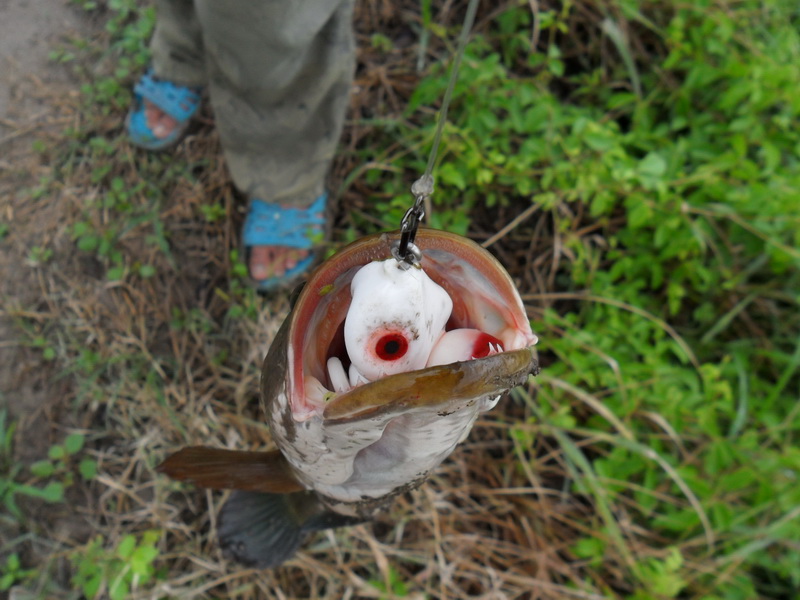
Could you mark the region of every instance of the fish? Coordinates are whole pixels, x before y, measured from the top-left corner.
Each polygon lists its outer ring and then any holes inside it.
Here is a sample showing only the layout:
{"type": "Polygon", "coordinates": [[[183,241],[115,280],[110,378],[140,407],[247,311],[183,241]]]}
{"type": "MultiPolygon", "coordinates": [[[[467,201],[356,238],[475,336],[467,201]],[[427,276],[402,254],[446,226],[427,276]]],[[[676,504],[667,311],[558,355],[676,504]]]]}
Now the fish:
{"type": "Polygon", "coordinates": [[[310,532],[367,522],[389,506],[394,498],[421,485],[467,436],[479,415],[495,407],[503,393],[539,373],[535,349],[537,341],[514,283],[502,265],[487,251],[464,236],[422,227],[415,238],[422,259],[412,266],[396,259],[391,252],[401,233],[375,233],[344,247],[312,272],[269,348],[262,367],[260,403],[277,449],[267,451],[235,450],[196,446],[184,448],[166,459],[156,470],[174,479],[209,489],[235,489],[221,510],[218,537],[224,553],[241,563],[259,568],[276,567],[292,557],[310,532]]]}

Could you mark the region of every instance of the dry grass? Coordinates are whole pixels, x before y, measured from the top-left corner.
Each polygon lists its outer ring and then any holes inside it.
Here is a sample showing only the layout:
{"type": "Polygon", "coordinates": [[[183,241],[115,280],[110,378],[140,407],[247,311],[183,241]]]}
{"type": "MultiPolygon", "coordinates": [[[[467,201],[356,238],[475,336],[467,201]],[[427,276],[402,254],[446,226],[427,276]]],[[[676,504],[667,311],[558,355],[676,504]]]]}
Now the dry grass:
{"type": "MultiPolygon", "coordinates": [[[[586,533],[594,510],[590,498],[565,493],[570,470],[560,447],[533,425],[528,405],[509,398],[477,425],[470,438],[423,487],[400,498],[377,522],[313,537],[299,555],[275,571],[251,571],[224,560],[216,544],[217,513],[226,495],[188,488],[156,475],[152,468],[169,453],[189,443],[240,449],[269,447],[271,440],[255,402],[262,357],[289,306],[285,298],[264,300],[236,288],[228,250],[237,247],[243,205],[225,170],[209,113],[168,161],[121,144],[109,175],[94,183],[92,174],[97,165],[81,159],[81,144],[50,137],[46,153],[26,157],[19,170],[57,174],[46,197],[8,203],[16,222],[26,224],[7,241],[19,259],[34,242],[54,250],[52,260],[18,272],[30,295],[6,289],[6,315],[26,324],[22,342],[40,334],[55,347],[61,376],[58,397],[46,399],[47,420],[24,415],[17,445],[21,457],[38,458],[68,430],[86,433],[88,453],[98,461],[99,473],[90,483],[73,486],[66,507],[31,506],[32,539],[26,543],[27,560],[54,566],[48,573],[70,598],[71,554],[99,534],[110,553],[125,533],[160,530],[159,584],[134,598],[392,598],[378,589],[404,583],[409,598],[561,599],[606,597],[583,583],[594,566],[578,561],[569,548],[586,533]],[[71,233],[73,224],[88,217],[99,232],[113,225],[114,214],[96,207],[111,177],[121,177],[133,189],[143,172],[166,174],[158,184],[163,200],[156,202],[142,192],[130,198],[143,209],[152,205],[170,241],[168,256],[150,242],[153,220],[130,225],[118,242],[128,262],[154,265],[155,277],[107,281],[103,261],[76,249],[71,233]],[[201,218],[201,205],[223,205],[226,218],[210,223],[201,218]],[[255,318],[227,318],[231,304],[257,309],[255,318]],[[528,448],[513,440],[515,430],[531,434],[535,446],[528,448]],[[171,165],[190,165],[174,178],[168,176],[171,165]],[[192,316],[179,327],[175,315],[192,316]]],[[[398,118],[416,81],[416,3],[373,0],[358,5],[359,67],[348,124],[331,178],[331,189],[341,191],[333,238],[354,225],[352,214],[368,214],[372,192],[358,177],[368,163],[392,171],[392,157],[408,150],[394,146],[364,163],[377,135],[368,118],[398,118]],[[389,53],[380,53],[369,44],[372,32],[381,32],[397,42],[389,53]]],[[[518,278],[523,294],[553,291],[555,274],[570,258],[560,247],[549,219],[533,219],[517,224],[490,246],[518,278]]],[[[51,97],[61,122],[113,139],[120,132],[123,114],[96,117],[80,110],[77,96],[51,97]]],[[[493,214],[480,212],[474,237],[484,240],[521,212],[513,205],[493,214]]],[[[647,556],[653,546],[618,506],[621,528],[633,552],[647,556]]],[[[625,589],[628,575],[621,556],[616,571],[611,557],[604,566],[608,589],[625,589]]],[[[444,2],[439,22],[458,23],[462,2],[444,2]]],[[[44,363],[19,348],[27,364],[38,370],[44,363]]],[[[428,59],[437,60],[444,49],[431,46],[428,59]]],[[[578,234],[589,238],[596,234],[589,226],[578,234]]],[[[48,385],[55,369],[46,367],[48,385]]]]}

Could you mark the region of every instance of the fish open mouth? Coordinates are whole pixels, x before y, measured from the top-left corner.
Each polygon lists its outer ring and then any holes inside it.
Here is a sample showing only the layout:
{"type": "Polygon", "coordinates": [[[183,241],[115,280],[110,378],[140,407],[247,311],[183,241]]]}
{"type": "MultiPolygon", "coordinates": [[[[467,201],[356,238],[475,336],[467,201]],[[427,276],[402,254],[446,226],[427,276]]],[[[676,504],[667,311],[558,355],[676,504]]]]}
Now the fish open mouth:
{"type": "Polygon", "coordinates": [[[346,404],[354,389],[384,382],[375,388],[376,393],[390,393],[393,386],[412,385],[407,378],[396,378],[403,373],[437,374],[458,373],[463,362],[487,360],[533,346],[536,341],[515,286],[501,265],[486,251],[466,238],[436,230],[420,229],[416,241],[423,255],[420,267],[412,267],[409,274],[395,274],[396,262],[391,256],[391,244],[398,234],[378,234],[351,244],[313,273],[298,299],[293,316],[295,321],[288,354],[292,416],[299,422],[316,416],[349,414],[350,410],[337,404],[346,404]],[[398,295],[411,288],[412,301],[392,303],[398,295]],[[387,275],[390,279],[383,286],[373,280],[387,275]]]}

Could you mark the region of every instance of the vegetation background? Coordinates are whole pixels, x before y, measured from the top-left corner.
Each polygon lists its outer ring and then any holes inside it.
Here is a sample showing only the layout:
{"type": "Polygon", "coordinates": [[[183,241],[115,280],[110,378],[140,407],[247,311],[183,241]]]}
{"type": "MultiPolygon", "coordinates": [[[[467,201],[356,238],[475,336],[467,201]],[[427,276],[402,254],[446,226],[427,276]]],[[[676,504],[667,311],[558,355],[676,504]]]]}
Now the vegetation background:
{"type": "MultiPolygon", "coordinates": [[[[147,154],[129,146],[123,128],[132,83],[149,62],[146,44],[155,21],[152,6],[132,0],[72,0],[92,31],[53,50],[50,57],[82,83],[76,93],[48,97],[59,109],[58,133],[35,140],[25,161],[5,168],[0,243],[16,261],[14,280],[26,293],[4,286],[3,315],[16,325],[15,362],[22,377],[51,391],[44,405],[31,409],[12,390],[0,411],[0,592],[15,598],[582,598],[735,600],[800,598],[800,326],[800,7],[790,0],[567,0],[483,1],[460,75],[439,161],[431,225],[470,235],[494,252],[517,280],[539,340],[543,373],[481,420],[470,437],[425,486],[401,498],[375,523],[315,536],[295,559],[276,571],[252,571],[225,561],[216,546],[216,516],[225,494],[196,490],[155,475],[153,469],[174,448],[199,443],[240,449],[268,446],[271,439],[254,403],[262,356],[289,306],[284,298],[265,300],[249,291],[237,247],[244,202],[230,184],[207,107],[189,136],[172,154],[147,154]]],[[[358,72],[349,117],[329,186],[339,200],[330,250],[367,232],[395,228],[410,200],[407,189],[423,168],[465,3],[461,0],[358,0],[358,72]]]]}

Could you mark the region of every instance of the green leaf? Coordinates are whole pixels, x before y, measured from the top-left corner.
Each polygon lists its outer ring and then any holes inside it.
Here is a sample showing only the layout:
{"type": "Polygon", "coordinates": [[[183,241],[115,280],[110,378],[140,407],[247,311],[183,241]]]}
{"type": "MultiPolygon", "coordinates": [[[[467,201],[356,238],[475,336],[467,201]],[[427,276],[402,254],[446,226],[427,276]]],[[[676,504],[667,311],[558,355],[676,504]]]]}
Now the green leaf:
{"type": "Polygon", "coordinates": [[[14,583],[16,579],[14,573],[7,573],[0,578],[0,591],[5,591],[11,588],[14,583]]]}
{"type": "Polygon", "coordinates": [[[64,447],[60,445],[53,445],[49,450],[48,455],[50,459],[54,460],[63,459],[66,455],[64,447]]]}
{"type": "Polygon", "coordinates": [[[445,163],[439,167],[437,174],[439,181],[444,184],[451,185],[462,191],[467,188],[467,181],[463,172],[456,168],[453,163],[445,163]]]}
{"type": "Polygon", "coordinates": [[[592,538],[582,538],[572,546],[573,553],[580,558],[588,559],[601,560],[605,552],[606,544],[598,538],[590,537],[592,538]]]}
{"type": "Polygon", "coordinates": [[[80,451],[83,448],[85,439],[83,434],[73,433],[68,435],[64,442],[64,447],[68,455],[73,455],[80,451]]]}
{"type": "Polygon", "coordinates": [[[64,485],[60,482],[49,482],[42,491],[41,497],[46,501],[52,503],[56,503],[62,501],[64,497],[64,485]]]}
{"type": "Polygon", "coordinates": [[[42,478],[51,476],[55,471],[55,467],[51,461],[47,460],[41,460],[34,463],[30,466],[31,473],[38,477],[42,477],[42,478]]]}
{"type": "Polygon", "coordinates": [[[158,549],[148,546],[139,546],[133,553],[130,559],[130,563],[133,573],[142,576],[149,576],[153,571],[152,563],[159,553],[158,549]]]}
{"type": "Polygon", "coordinates": [[[643,175],[653,178],[661,178],[666,173],[667,167],[666,160],[659,154],[655,152],[650,152],[641,160],[638,166],[638,171],[643,175]]]}
{"type": "Polygon", "coordinates": [[[119,577],[113,581],[109,588],[109,595],[112,600],[126,600],[129,596],[130,589],[129,584],[125,579],[119,577]]]}
{"type": "Polygon", "coordinates": [[[91,480],[96,476],[97,472],[97,463],[94,459],[90,458],[85,458],[80,461],[79,466],[79,472],[83,479],[87,480],[91,480]]]}
{"type": "Polygon", "coordinates": [[[628,215],[628,224],[631,229],[638,229],[653,224],[653,211],[649,204],[646,200],[642,200],[635,203],[632,209],[629,210],[628,215]]]}
{"type": "Polygon", "coordinates": [[[98,572],[89,577],[87,581],[83,585],[83,593],[90,599],[94,599],[98,593],[104,580],[102,572],[98,572]]]}
{"type": "Polygon", "coordinates": [[[78,238],[77,246],[81,251],[90,252],[95,251],[98,247],[100,242],[100,238],[96,236],[92,235],[83,235],[78,238]]]}
{"type": "Polygon", "coordinates": [[[116,556],[125,560],[129,558],[133,552],[136,546],[136,539],[134,535],[128,534],[120,541],[115,552],[116,556]]]}

